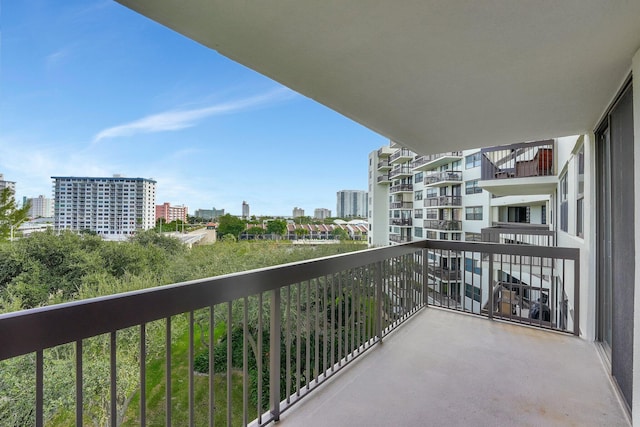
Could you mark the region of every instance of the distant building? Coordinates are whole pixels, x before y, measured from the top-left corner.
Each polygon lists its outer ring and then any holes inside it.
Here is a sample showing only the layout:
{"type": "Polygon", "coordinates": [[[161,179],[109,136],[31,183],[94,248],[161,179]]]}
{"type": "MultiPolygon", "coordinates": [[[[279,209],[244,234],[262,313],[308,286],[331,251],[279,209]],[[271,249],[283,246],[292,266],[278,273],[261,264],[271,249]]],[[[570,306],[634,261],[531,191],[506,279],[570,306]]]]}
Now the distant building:
{"type": "Polygon", "coordinates": [[[0,174],[0,191],[4,189],[5,188],[10,188],[15,195],[15,185],[16,183],[12,181],[8,181],[4,180],[4,178],[3,174],[0,174]]]}
{"type": "Polygon", "coordinates": [[[194,212],[194,216],[198,218],[202,218],[206,220],[213,220],[225,215],[225,210],[223,209],[219,209],[219,210],[214,207],[211,209],[198,209],[194,212]]]}
{"type": "Polygon", "coordinates": [[[172,222],[176,220],[180,220],[187,223],[188,207],[183,205],[173,206],[169,203],[166,202],[161,205],[155,205],[155,220],[162,218],[167,222],[172,222]]]}
{"type": "Polygon", "coordinates": [[[45,196],[41,195],[36,198],[26,198],[24,202],[26,203],[30,203],[30,208],[28,214],[29,218],[49,218],[53,217],[54,213],[53,208],[53,199],[44,197],[45,196]]]}
{"type": "Polygon", "coordinates": [[[324,208],[316,208],[314,211],[314,219],[324,220],[325,219],[331,217],[331,210],[324,208]]]}
{"type": "Polygon", "coordinates": [[[156,181],[142,178],[129,178],[116,175],[110,178],[100,177],[53,177],[54,203],[54,229],[58,232],[65,230],[79,231],[84,230],[90,230],[105,238],[112,240],[123,240],[141,230],[146,230],[155,227],[155,207],[156,181]]]}
{"type": "Polygon", "coordinates": [[[243,201],[242,204],[242,217],[245,218],[249,218],[250,216],[250,208],[248,203],[245,202],[247,201],[243,201]]]}
{"type": "Polygon", "coordinates": [[[304,209],[296,207],[294,207],[292,213],[292,217],[295,218],[301,217],[305,216],[305,212],[304,209]]]}
{"type": "Polygon", "coordinates": [[[360,190],[343,190],[337,192],[337,211],[336,215],[340,218],[357,217],[363,218],[367,216],[367,192],[360,190]]]}

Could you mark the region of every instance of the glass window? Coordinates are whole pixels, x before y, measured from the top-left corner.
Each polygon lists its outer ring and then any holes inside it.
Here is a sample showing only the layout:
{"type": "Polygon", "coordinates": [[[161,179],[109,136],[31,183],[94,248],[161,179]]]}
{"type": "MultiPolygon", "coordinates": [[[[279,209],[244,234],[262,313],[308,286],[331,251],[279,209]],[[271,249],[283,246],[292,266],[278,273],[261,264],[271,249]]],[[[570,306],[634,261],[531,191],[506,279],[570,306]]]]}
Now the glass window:
{"type": "Polygon", "coordinates": [[[477,151],[477,153],[472,154],[465,157],[465,165],[466,169],[469,169],[480,166],[481,157],[481,153],[477,151]]]}
{"type": "Polygon", "coordinates": [[[483,210],[482,206],[474,206],[472,207],[466,207],[465,210],[466,216],[466,220],[482,220],[483,214],[483,210]]]}
{"type": "Polygon", "coordinates": [[[465,241],[469,242],[478,241],[482,241],[481,237],[481,233],[469,232],[465,232],[465,241]]]}
{"type": "Polygon", "coordinates": [[[423,172],[418,172],[414,177],[414,182],[416,183],[423,182],[423,178],[424,176],[423,172]]]}
{"type": "Polygon", "coordinates": [[[423,200],[423,191],[421,190],[414,192],[414,198],[416,201],[423,200]]]}
{"type": "Polygon", "coordinates": [[[560,179],[560,230],[567,232],[568,230],[568,188],[567,175],[565,172],[560,179]]]}
{"type": "Polygon", "coordinates": [[[414,229],[414,233],[415,237],[423,237],[423,229],[420,227],[415,227],[414,229]]]}
{"type": "Polygon", "coordinates": [[[479,180],[471,180],[465,182],[465,194],[470,195],[468,194],[473,194],[482,193],[482,188],[478,186],[478,184],[479,180]]]}
{"type": "Polygon", "coordinates": [[[576,235],[580,237],[584,237],[584,144],[579,150],[577,154],[577,185],[576,218],[576,235]]]}

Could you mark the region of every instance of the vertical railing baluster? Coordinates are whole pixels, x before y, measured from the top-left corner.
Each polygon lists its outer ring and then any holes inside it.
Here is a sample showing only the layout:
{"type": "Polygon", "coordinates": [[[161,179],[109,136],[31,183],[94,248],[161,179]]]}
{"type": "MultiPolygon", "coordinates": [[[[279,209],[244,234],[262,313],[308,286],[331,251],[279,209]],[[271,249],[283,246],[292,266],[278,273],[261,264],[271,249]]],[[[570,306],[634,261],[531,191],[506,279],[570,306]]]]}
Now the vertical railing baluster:
{"type": "Polygon", "coordinates": [[[330,367],[331,371],[334,372],[335,358],[336,343],[335,316],[335,312],[337,307],[336,303],[335,288],[335,274],[332,274],[330,284],[331,282],[331,299],[330,303],[331,311],[331,344],[330,367]]]}
{"type": "Polygon", "coordinates": [[[328,320],[327,318],[328,314],[327,309],[328,311],[328,300],[327,296],[328,290],[329,276],[325,275],[323,283],[323,293],[322,291],[323,299],[322,313],[323,333],[323,356],[322,360],[323,370],[323,375],[325,379],[327,378],[328,362],[329,357],[328,353],[328,349],[330,345],[329,339],[330,339],[328,332],[328,320]]]}
{"type": "MultiPolygon", "coordinates": [[[[248,299],[245,295],[243,299],[243,332],[242,349],[243,365],[242,369],[243,373],[242,388],[243,403],[242,420],[242,425],[245,426],[248,424],[248,356],[248,336],[249,332],[248,327],[248,299]]],[[[256,354],[256,359],[259,357],[256,354]]]]}
{"type": "Polygon", "coordinates": [[[166,408],[165,419],[165,426],[171,426],[171,380],[171,350],[172,352],[171,343],[171,317],[166,317],[166,328],[165,347],[166,351],[165,358],[165,404],[166,408]]]}
{"type": "Polygon", "coordinates": [[[291,286],[293,285],[288,285],[286,288],[286,319],[285,330],[286,366],[286,382],[285,387],[286,393],[286,400],[287,404],[290,403],[291,389],[291,286]]]}
{"type": "MultiPolygon", "coordinates": [[[[573,303],[574,309],[573,324],[574,328],[573,333],[576,337],[580,335],[580,261],[580,257],[579,253],[575,256],[574,260],[574,299],[573,303]]],[[[564,275],[564,267],[563,269],[563,277],[564,275]]],[[[565,261],[563,258],[563,264],[565,261]]],[[[567,305],[568,308],[568,302],[567,305]]]]}
{"type": "Polygon", "coordinates": [[[76,402],[76,426],[81,427],[83,424],[83,344],[82,340],[78,340],[75,345],[76,359],[76,376],[76,394],[75,398],[76,402]]]}
{"type": "Polygon", "coordinates": [[[301,362],[301,328],[302,318],[300,309],[301,307],[301,300],[302,282],[300,282],[297,287],[296,306],[296,370],[296,396],[300,397],[301,362]]]}
{"type": "Polygon", "coordinates": [[[189,425],[192,426],[195,424],[194,407],[194,402],[195,398],[194,391],[194,312],[190,310],[189,317],[189,344],[188,355],[189,359],[188,364],[189,368],[188,385],[188,394],[189,416],[189,425]]]}
{"type": "Polygon", "coordinates": [[[340,367],[342,364],[342,353],[343,341],[345,336],[345,329],[343,325],[343,312],[346,306],[345,303],[345,299],[342,287],[342,274],[337,272],[338,276],[338,298],[340,302],[338,308],[338,325],[339,329],[338,348],[338,354],[337,361],[340,367]]]}
{"type": "Polygon", "coordinates": [[[262,385],[263,363],[263,299],[263,295],[261,291],[258,295],[258,331],[257,344],[258,348],[256,357],[257,367],[257,411],[259,424],[262,424],[262,385]]]}
{"type": "Polygon", "coordinates": [[[355,321],[355,309],[356,311],[355,302],[355,287],[353,278],[354,272],[353,269],[349,278],[351,299],[350,297],[351,320],[350,331],[351,332],[350,349],[351,359],[353,359],[355,351],[355,330],[356,326],[355,321]]]}
{"type": "Polygon", "coordinates": [[[314,336],[315,340],[314,357],[314,367],[315,371],[314,375],[316,386],[319,382],[320,362],[320,357],[319,324],[320,310],[319,297],[320,299],[319,290],[319,278],[315,278],[315,301],[314,310],[313,310],[315,319],[314,336]]]}
{"type": "Polygon", "coordinates": [[[142,323],[140,326],[140,344],[139,348],[140,356],[140,403],[140,425],[144,427],[146,424],[146,351],[146,323],[142,323]]]}
{"type": "Polygon", "coordinates": [[[110,334],[110,419],[111,417],[110,423],[113,427],[117,427],[117,386],[116,381],[117,375],[116,366],[116,331],[112,331],[110,334]]]}
{"type": "Polygon", "coordinates": [[[270,386],[271,414],[274,421],[279,421],[280,417],[280,394],[281,384],[280,367],[281,363],[280,358],[281,328],[281,298],[280,289],[271,290],[270,313],[270,386]]]}
{"type": "Polygon", "coordinates": [[[35,419],[35,423],[36,427],[43,427],[44,388],[43,353],[43,350],[37,350],[36,353],[36,370],[35,374],[36,380],[36,393],[35,419]]]}
{"type": "Polygon", "coordinates": [[[488,273],[488,298],[489,302],[488,306],[488,318],[493,320],[494,302],[494,292],[493,275],[494,277],[493,268],[493,263],[494,257],[493,252],[489,252],[488,273]]]}
{"type": "Polygon", "coordinates": [[[421,269],[422,278],[423,298],[423,303],[426,308],[429,304],[428,297],[428,278],[427,273],[428,253],[428,249],[423,247],[421,254],[421,262],[422,260],[421,269]]]}
{"type": "Polygon", "coordinates": [[[227,362],[226,366],[227,398],[226,407],[227,405],[227,426],[232,426],[232,332],[233,334],[232,325],[232,301],[227,302],[227,362]]]}
{"type": "Polygon", "coordinates": [[[209,323],[208,356],[209,376],[208,380],[209,396],[209,413],[208,415],[209,427],[213,427],[215,423],[215,384],[214,380],[215,372],[214,348],[215,338],[215,310],[213,304],[209,308],[209,323]]]}

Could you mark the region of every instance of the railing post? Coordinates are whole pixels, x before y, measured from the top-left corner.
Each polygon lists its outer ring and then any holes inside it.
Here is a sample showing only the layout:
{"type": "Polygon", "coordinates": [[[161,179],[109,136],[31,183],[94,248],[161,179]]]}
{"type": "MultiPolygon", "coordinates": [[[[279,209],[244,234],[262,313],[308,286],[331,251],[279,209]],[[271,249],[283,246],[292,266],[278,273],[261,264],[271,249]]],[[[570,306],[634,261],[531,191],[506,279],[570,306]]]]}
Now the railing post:
{"type": "Polygon", "coordinates": [[[270,304],[270,369],[270,377],[269,381],[270,385],[271,411],[274,421],[279,421],[280,415],[280,356],[281,328],[281,300],[280,289],[275,289],[271,291],[270,304]]]}
{"type": "Polygon", "coordinates": [[[489,259],[488,268],[489,272],[488,281],[488,293],[489,291],[488,300],[488,318],[493,320],[494,302],[494,295],[493,272],[493,258],[494,254],[489,252],[489,259]]]}
{"type": "Polygon", "coordinates": [[[376,333],[378,337],[379,343],[382,343],[382,329],[383,289],[382,260],[376,263],[375,281],[376,291],[376,320],[375,318],[376,326],[376,333]]]}
{"type": "Polygon", "coordinates": [[[580,319],[579,313],[580,301],[580,254],[578,253],[574,260],[574,324],[574,330],[573,332],[575,336],[580,336],[580,327],[579,323],[580,319]]]}
{"type": "Polygon", "coordinates": [[[423,305],[428,308],[428,280],[427,271],[428,255],[428,251],[425,247],[422,251],[422,264],[421,269],[423,289],[423,305]]]}

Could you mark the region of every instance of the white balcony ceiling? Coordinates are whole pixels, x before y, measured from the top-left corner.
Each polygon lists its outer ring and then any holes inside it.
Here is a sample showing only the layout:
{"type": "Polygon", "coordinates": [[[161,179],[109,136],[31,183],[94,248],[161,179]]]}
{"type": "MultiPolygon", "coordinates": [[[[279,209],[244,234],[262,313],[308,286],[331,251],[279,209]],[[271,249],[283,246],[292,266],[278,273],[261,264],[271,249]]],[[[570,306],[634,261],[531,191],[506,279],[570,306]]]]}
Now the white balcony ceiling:
{"type": "Polygon", "coordinates": [[[465,0],[407,0],[403,1],[325,0],[319,1],[117,0],[123,4],[316,101],[422,154],[540,139],[590,132],[630,71],[632,55],[640,48],[640,0],[465,0]]]}

